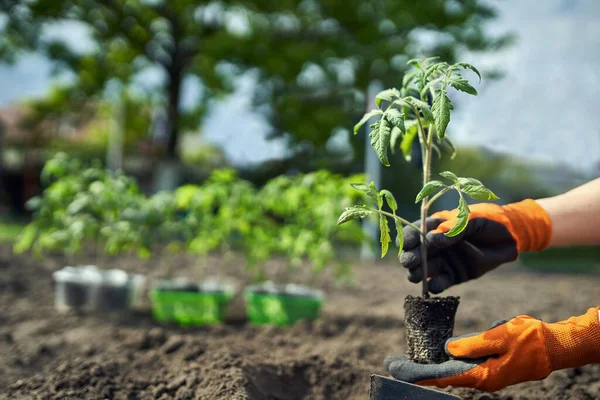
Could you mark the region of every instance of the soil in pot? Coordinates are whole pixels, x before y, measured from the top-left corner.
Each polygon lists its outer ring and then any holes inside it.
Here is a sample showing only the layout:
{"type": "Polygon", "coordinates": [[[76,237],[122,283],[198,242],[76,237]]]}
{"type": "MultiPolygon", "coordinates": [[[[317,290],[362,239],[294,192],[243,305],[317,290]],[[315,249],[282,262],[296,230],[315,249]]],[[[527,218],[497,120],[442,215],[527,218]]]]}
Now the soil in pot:
{"type": "Polygon", "coordinates": [[[233,288],[227,285],[223,285],[215,282],[198,283],[179,279],[168,281],[158,281],[150,292],[150,297],[152,304],[152,311],[155,319],[160,322],[174,322],[180,325],[200,325],[217,324],[223,321],[228,306],[233,297],[233,288]]]}
{"type": "Polygon", "coordinates": [[[269,324],[281,326],[291,325],[300,320],[314,320],[318,318],[325,299],[323,292],[298,285],[291,284],[285,285],[276,285],[269,282],[263,284],[248,287],[245,291],[246,310],[248,319],[255,324],[269,324]]]}
{"type": "Polygon", "coordinates": [[[94,266],[85,266],[83,267],[66,267],[54,273],[53,276],[55,283],[55,307],[60,311],[66,311],[70,309],[78,309],[89,308],[94,297],[97,282],[100,278],[94,266]]]}
{"type": "Polygon", "coordinates": [[[129,282],[129,277],[127,273],[121,270],[110,270],[102,273],[102,279],[99,285],[97,296],[97,305],[99,309],[109,311],[122,311],[129,308],[131,289],[129,282]]]}
{"type": "Polygon", "coordinates": [[[445,343],[453,334],[455,317],[459,303],[459,297],[452,296],[428,298],[408,296],[405,299],[405,320],[408,355],[412,361],[423,364],[432,364],[441,363],[449,359],[445,351],[445,343]]]}

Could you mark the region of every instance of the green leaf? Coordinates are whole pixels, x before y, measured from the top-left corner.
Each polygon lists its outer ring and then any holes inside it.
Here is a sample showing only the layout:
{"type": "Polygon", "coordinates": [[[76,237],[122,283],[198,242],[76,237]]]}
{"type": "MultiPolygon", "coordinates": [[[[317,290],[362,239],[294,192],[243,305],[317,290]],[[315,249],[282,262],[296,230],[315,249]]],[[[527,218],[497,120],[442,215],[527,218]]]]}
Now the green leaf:
{"type": "Polygon", "coordinates": [[[384,189],[380,191],[380,193],[385,199],[387,203],[391,210],[395,211],[394,212],[398,209],[397,202],[395,198],[392,193],[387,190],[384,189]]]}
{"type": "Polygon", "coordinates": [[[462,62],[455,64],[458,65],[465,69],[469,69],[476,73],[478,75],[480,83],[481,81],[481,75],[479,71],[472,65],[468,63],[462,62]]]}
{"type": "Polygon", "coordinates": [[[441,78],[437,78],[427,83],[423,88],[420,93],[421,98],[425,98],[426,95],[430,88],[434,88],[436,84],[441,82],[445,79],[441,78]]]}
{"type": "Polygon", "coordinates": [[[477,91],[474,87],[470,85],[468,81],[464,79],[453,79],[449,81],[449,84],[456,89],[463,92],[473,95],[477,96],[478,95],[477,91]]]}
{"type": "Polygon", "coordinates": [[[375,187],[374,182],[372,182],[368,185],[360,183],[350,183],[350,186],[357,190],[358,190],[364,193],[370,197],[373,201],[378,202],[378,193],[376,188],[375,187]]]}
{"type": "Polygon", "coordinates": [[[398,89],[394,88],[390,88],[392,89],[387,89],[378,93],[375,100],[377,106],[380,107],[381,101],[383,100],[391,102],[400,97],[400,93],[398,89]]]}
{"type": "Polygon", "coordinates": [[[404,101],[414,107],[421,111],[426,121],[430,123],[434,123],[434,117],[432,113],[431,109],[427,103],[416,98],[411,96],[403,98],[404,101]]]}
{"type": "Polygon", "coordinates": [[[405,133],[406,129],[404,123],[404,119],[405,117],[403,113],[397,109],[393,108],[389,108],[384,115],[387,120],[395,127],[397,127],[402,131],[400,132],[405,133]]]}
{"type": "Polygon", "coordinates": [[[398,219],[394,219],[397,233],[396,241],[399,249],[398,252],[398,256],[400,256],[403,250],[404,240],[403,232],[403,228],[402,224],[398,219]]]}
{"type": "Polygon", "coordinates": [[[431,61],[434,61],[440,59],[440,56],[433,56],[431,57],[430,57],[424,60],[424,64],[428,65],[431,61]]]}
{"type": "Polygon", "coordinates": [[[476,179],[472,178],[458,178],[459,183],[460,187],[460,191],[466,194],[473,199],[483,201],[490,201],[500,199],[492,191],[484,186],[483,183],[476,179]]]}
{"type": "Polygon", "coordinates": [[[14,243],[13,251],[18,254],[20,254],[30,249],[32,246],[38,234],[38,230],[36,226],[32,222],[32,224],[27,225],[25,229],[21,232],[15,244],[14,243]]]}
{"type": "Polygon", "coordinates": [[[391,132],[390,147],[392,154],[395,154],[395,151],[398,139],[402,136],[402,131],[397,126],[393,127],[391,132]]]}
{"type": "Polygon", "coordinates": [[[443,182],[437,180],[433,180],[433,181],[428,182],[421,190],[418,194],[415,200],[415,204],[421,201],[432,194],[438,189],[442,188],[446,186],[443,182]]]}
{"type": "Polygon", "coordinates": [[[373,211],[369,209],[365,206],[352,206],[346,208],[339,218],[336,224],[340,225],[353,220],[365,218],[372,214],[373,211]]]}
{"type": "Polygon", "coordinates": [[[425,72],[424,76],[424,80],[427,81],[432,74],[433,74],[441,68],[447,66],[443,63],[439,63],[429,66],[425,72]]]}
{"type": "Polygon", "coordinates": [[[151,256],[151,250],[146,247],[140,247],[137,252],[139,258],[146,260],[150,258],[151,256]]]}
{"type": "Polygon", "coordinates": [[[458,184],[458,177],[453,173],[449,171],[443,171],[445,172],[441,172],[439,175],[445,178],[450,180],[456,184],[457,182],[458,184]]]}
{"type": "Polygon", "coordinates": [[[402,141],[400,147],[404,156],[407,161],[411,161],[412,144],[417,136],[418,131],[415,124],[412,127],[408,129],[407,133],[403,136],[402,141]]]}
{"type": "Polygon", "coordinates": [[[380,214],[380,230],[381,232],[380,239],[382,251],[382,257],[383,259],[387,252],[389,247],[389,243],[391,242],[390,230],[386,216],[380,214]]]}
{"type": "Polygon", "coordinates": [[[383,114],[382,110],[375,109],[373,110],[372,110],[368,113],[364,115],[360,121],[355,125],[354,130],[355,135],[361,127],[363,125],[371,118],[375,116],[383,114]]]}
{"type": "Polygon", "coordinates": [[[371,145],[375,150],[381,163],[385,166],[390,166],[387,153],[389,148],[391,136],[391,129],[389,123],[386,119],[382,118],[382,119],[373,125],[373,129],[369,135],[371,138],[371,145]]]}
{"type": "Polygon", "coordinates": [[[453,228],[444,235],[449,237],[453,237],[459,235],[467,226],[469,219],[470,210],[467,203],[462,196],[459,201],[457,217],[458,218],[457,222],[453,228]]]}
{"type": "Polygon", "coordinates": [[[403,81],[402,83],[403,87],[405,87],[409,85],[412,81],[420,75],[420,73],[415,71],[412,71],[405,73],[403,77],[403,81]]]}
{"type": "Polygon", "coordinates": [[[420,70],[422,70],[420,63],[421,60],[414,58],[407,61],[407,65],[412,65],[420,70]]]}
{"type": "Polygon", "coordinates": [[[444,89],[441,89],[437,96],[434,98],[433,103],[432,109],[435,121],[435,126],[437,135],[440,139],[444,138],[447,127],[450,121],[450,113],[452,109],[453,111],[453,106],[444,89]]]}

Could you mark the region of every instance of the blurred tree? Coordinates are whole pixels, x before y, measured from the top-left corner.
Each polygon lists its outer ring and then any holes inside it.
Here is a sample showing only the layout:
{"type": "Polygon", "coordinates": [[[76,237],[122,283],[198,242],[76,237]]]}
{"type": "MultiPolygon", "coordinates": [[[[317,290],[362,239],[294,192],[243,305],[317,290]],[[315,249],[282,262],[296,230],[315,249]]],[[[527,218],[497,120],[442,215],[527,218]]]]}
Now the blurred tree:
{"type": "MultiPolygon", "coordinates": [[[[75,75],[74,86],[86,96],[101,92],[113,77],[127,84],[148,67],[158,67],[165,75],[165,84],[160,90],[167,103],[168,159],[178,158],[177,146],[181,130],[199,124],[209,101],[233,90],[236,78],[245,72],[254,71],[259,83],[254,95],[256,108],[272,122],[271,137],[285,136],[294,150],[306,146],[322,155],[335,129],[348,127],[363,113],[366,102],[365,94],[370,82],[378,79],[385,87],[398,85],[408,57],[436,54],[452,63],[457,53],[464,50],[480,51],[497,49],[511,41],[509,36],[492,37],[484,32],[484,24],[495,17],[495,10],[482,0],[379,0],[367,2],[360,0],[263,0],[259,1],[139,0],[0,0],[0,9],[6,22],[0,25],[0,57],[6,60],[14,59],[19,50],[37,49],[55,61],[57,67],[72,71],[75,75]],[[93,47],[83,55],[73,52],[66,42],[43,34],[44,28],[68,20],[83,23],[89,31],[93,47]],[[193,109],[183,113],[181,105],[182,84],[188,76],[198,77],[202,85],[201,98],[193,109]]],[[[364,141],[356,140],[356,149],[362,148],[364,141]]]]}

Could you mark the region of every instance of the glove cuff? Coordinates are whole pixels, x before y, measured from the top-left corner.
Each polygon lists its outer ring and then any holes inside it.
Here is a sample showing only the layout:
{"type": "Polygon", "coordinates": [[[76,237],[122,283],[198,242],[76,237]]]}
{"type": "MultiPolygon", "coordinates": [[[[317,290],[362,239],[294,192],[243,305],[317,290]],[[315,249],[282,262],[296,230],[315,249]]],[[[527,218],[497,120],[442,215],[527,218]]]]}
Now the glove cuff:
{"type": "Polygon", "coordinates": [[[576,317],[572,317],[565,321],[544,325],[544,333],[548,357],[552,370],[557,370],[567,368],[573,368],[595,363],[600,363],[600,327],[598,310],[599,306],[588,310],[586,314],[576,317]]]}
{"type": "Polygon", "coordinates": [[[549,246],[552,235],[552,225],[550,217],[546,211],[535,201],[531,199],[527,199],[523,201],[506,205],[502,207],[505,215],[510,221],[509,231],[517,243],[517,248],[519,252],[530,252],[543,250],[549,246]]]}

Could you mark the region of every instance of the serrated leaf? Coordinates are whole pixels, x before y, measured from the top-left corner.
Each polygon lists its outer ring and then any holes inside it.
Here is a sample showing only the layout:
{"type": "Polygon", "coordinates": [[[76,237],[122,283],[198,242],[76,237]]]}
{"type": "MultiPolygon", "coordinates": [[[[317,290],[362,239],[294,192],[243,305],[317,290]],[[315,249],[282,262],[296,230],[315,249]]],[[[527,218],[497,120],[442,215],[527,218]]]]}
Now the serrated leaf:
{"type": "Polygon", "coordinates": [[[420,95],[423,99],[431,87],[433,89],[435,85],[443,81],[443,78],[437,78],[427,83],[423,88],[420,93],[420,95]]]}
{"type": "Polygon", "coordinates": [[[453,106],[450,100],[447,96],[447,92],[443,89],[441,89],[437,96],[434,98],[433,103],[432,110],[435,121],[435,125],[437,136],[441,139],[445,138],[445,133],[448,125],[450,121],[450,113],[452,109],[453,111],[453,106]]]}
{"type": "Polygon", "coordinates": [[[422,70],[420,63],[421,60],[414,58],[407,61],[407,65],[412,65],[420,70],[422,70]]]}
{"type": "Polygon", "coordinates": [[[440,59],[440,56],[434,56],[430,57],[424,60],[425,65],[426,64],[428,64],[432,61],[434,61],[440,59]]]}
{"type": "Polygon", "coordinates": [[[384,115],[387,120],[395,127],[397,127],[402,131],[400,132],[405,133],[406,129],[404,123],[404,119],[405,117],[403,113],[397,109],[393,108],[390,108],[390,109],[386,111],[384,115]]]}
{"type": "Polygon", "coordinates": [[[383,114],[383,110],[374,109],[369,112],[363,116],[361,120],[355,125],[354,130],[355,135],[361,127],[363,125],[371,118],[375,116],[383,114]]]}
{"type": "Polygon", "coordinates": [[[402,224],[398,219],[394,219],[397,233],[396,240],[397,245],[399,249],[398,252],[398,256],[400,256],[403,250],[404,240],[403,232],[403,228],[402,224]]]}
{"type": "Polygon", "coordinates": [[[412,144],[417,136],[418,132],[416,125],[414,125],[408,129],[406,134],[403,137],[401,142],[400,147],[404,156],[407,161],[411,161],[412,144]]]}
{"type": "Polygon", "coordinates": [[[458,177],[453,173],[449,171],[443,171],[445,172],[441,172],[439,175],[445,178],[450,180],[455,183],[458,183],[458,177]]]}
{"type": "Polygon", "coordinates": [[[458,65],[465,69],[469,69],[476,73],[478,75],[480,83],[481,81],[481,75],[479,71],[472,65],[468,63],[462,62],[456,64],[458,65]]]}
{"type": "Polygon", "coordinates": [[[396,145],[397,145],[398,138],[402,137],[402,131],[397,127],[393,127],[391,132],[390,147],[392,154],[395,154],[396,145]]]}
{"type": "Polygon", "coordinates": [[[453,79],[449,81],[449,84],[456,89],[463,92],[473,95],[477,96],[478,95],[477,91],[474,87],[470,85],[468,81],[464,79],[453,79]]]}
{"type": "Polygon", "coordinates": [[[439,63],[429,66],[425,72],[424,77],[425,81],[426,80],[434,73],[443,66],[445,65],[441,63],[439,63]]]}
{"type": "Polygon", "coordinates": [[[472,178],[458,178],[459,183],[460,187],[460,191],[466,194],[470,197],[475,200],[486,201],[491,201],[500,199],[492,191],[484,186],[483,183],[476,179],[472,178]]]}
{"type": "Polygon", "coordinates": [[[346,208],[339,218],[336,224],[340,225],[353,220],[365,218],[371,215],[373,211],[368,209],[364,206],[352,206],[346,208]]]}
{"type": "Polygon", "coordinates": [[[380,107],[381,101],[383,100],[391,102],[400,97],[400,93],[398,89],[392,88],[391,89],[387,89],[380,92],[376,95],[376,97],[375,101],[377,106],[380,107]]]}
{"type": "Polygon", "coordinates": [[[410,96],[408,97],[404,97],[406,98],[402,99],[412,106],[422,111],[423,116],[427,122],[432,123],[434,123],[434,117],[430,107],[429,106],[426,102],[420,100],[410,96]]]}
{"type": "Polygon", "coordinates": [[[375,187],[374,182],[372,182],[368,185],[360,183],[350,183],[350,186],[357,190],[358,190],[364,193],[370,197],[371,199],[377,203],[378,199],[378,193],[375,187]]]}
{"type": "Polygon", "coordinates": [[[419,73],[415,71],[412,71],[405,73],[403,77],[403,81],[402,84],[404,89],[411,83],[412,83],[413,80],[418,77],[419,73]]]}
{"type": "Polygon", "coordinates": [[[380,229],[381,233],[380,238],[382,253],[381,258],[384,258],[387,253],[389,247],[389,243],[391,242],[390,230],[386,216],[380,214],[380,229]]]}
{"type": "Polygon", "coordinates": [[[421,201],[432,194],[438,189],[442,188],[446,186],[443,182],[436,180],[434,180],[429,182],[425,185],[423,187],[416,197],[415,202],[416,203],[420,202],[421,201]]]}
{"type": "Polygon", "coordinates": [[[463,232],[467,225],[468,224],[470,211],[467,203],[462,196],[460,197],[457,216],[458,219],[454,227],[449,231],[445,235],[449,237],[453,237],[463,232]]]}
{"type": "Polygon", "coordinates": [[[391,210],[395,211],[394,212],[398,210],[397,202],[395,198],[392,193],[387,190],[384,189],[380,191],[380,193],[385,199],[387,203],[391,210]]]}
{"type": "Polygon", "coordinates": [[[388,121],[383,118],[375,124],[373,124],[373,129],[369,135],[371,138],[371,145],[375,150],[381,163],[385,166],[390,166],[387,153],[389,148],[391,136],[391,128],[388,121]]]}

